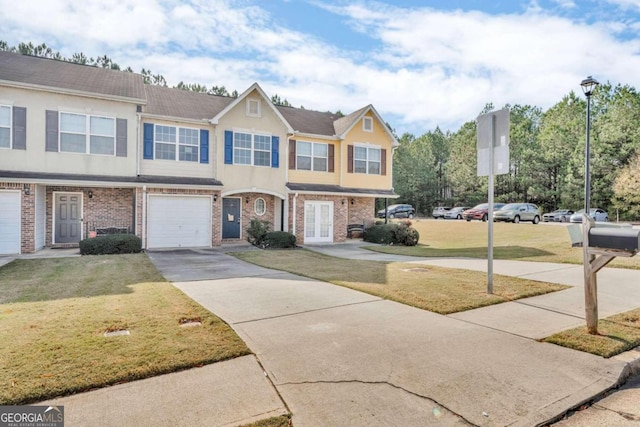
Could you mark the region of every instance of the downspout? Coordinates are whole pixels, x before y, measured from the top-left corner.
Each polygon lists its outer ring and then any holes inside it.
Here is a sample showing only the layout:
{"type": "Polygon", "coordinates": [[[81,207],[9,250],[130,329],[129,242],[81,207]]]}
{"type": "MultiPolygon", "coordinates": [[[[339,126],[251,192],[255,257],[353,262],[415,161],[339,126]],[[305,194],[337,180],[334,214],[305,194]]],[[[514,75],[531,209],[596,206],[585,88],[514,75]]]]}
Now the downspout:
{"type": "Polygon", "coordinates": [[[142,247],[145,249],[149,249],[147,248],[146,235],[146,221],[147,211],[146,207],[147,203],[147,189],[146,185],[143,185],[142,190],[142,198],[143,196],[142,203],[142,247]]]}
{"type": "Polygon", "coordinates": [[[293,217],[292,222],[293,234],[296,235],[296,217],[297,217],[296,213],[297,201],[298,194],[297,191],[294,195],[293,200],[293,207],[292,211],[293,217]]]}
{"type": "Polygon", "coordinates": [[[140,134],[141,114],[137,112],[136,134],[136,175],[139,176],[140,174],[140,159],[139,155],[140,151],[140,134]]]}

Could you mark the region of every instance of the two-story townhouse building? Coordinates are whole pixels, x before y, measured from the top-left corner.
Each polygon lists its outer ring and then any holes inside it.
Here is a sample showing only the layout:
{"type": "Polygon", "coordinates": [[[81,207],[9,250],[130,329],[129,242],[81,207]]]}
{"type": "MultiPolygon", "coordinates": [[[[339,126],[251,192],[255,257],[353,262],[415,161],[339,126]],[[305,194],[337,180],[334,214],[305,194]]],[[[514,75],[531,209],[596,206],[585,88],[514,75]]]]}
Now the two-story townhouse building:
{"type": "Polygon", "coordinates": [[[144,248],[209,247],[244,239],[252,218],[266,219],[274,229],[294,232],[300,243],[342,241],[346,239],[346,224],[373,218],[375,197],[394,197],[391,182],[391,156],[397,142],[372,105],[342,117],[333,114],[273,105],[257,83],[236,98],[209,95],[144,84],[141,75],[4,52],[0,52],[0,253],[31,253],[45,246],[76,245],[81,239],[113,231],[133,232],[142,238],[144,248]]]}

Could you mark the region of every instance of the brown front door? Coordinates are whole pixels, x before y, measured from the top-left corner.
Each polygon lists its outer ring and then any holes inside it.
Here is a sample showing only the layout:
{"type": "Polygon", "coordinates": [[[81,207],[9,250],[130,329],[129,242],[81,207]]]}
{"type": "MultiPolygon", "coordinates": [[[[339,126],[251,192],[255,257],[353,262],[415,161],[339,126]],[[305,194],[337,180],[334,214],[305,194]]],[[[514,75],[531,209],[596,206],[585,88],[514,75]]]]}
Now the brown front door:
{"type": "Polygon", "coordinates": [[[55,244],[68,243],[78,243],[81,239],[81,202],[82,194],[70,193],[56,193],[55,200],[55,244]]]}

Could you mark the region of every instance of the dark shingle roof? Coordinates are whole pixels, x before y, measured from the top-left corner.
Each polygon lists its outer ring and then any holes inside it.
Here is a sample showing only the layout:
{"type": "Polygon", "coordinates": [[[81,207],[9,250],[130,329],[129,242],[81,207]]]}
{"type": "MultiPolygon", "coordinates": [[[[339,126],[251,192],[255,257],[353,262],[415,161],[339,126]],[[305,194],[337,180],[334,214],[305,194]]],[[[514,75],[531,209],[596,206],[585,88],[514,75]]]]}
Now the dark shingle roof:
{"type": "Polygon", "coordinates": [[[235,100],[231,97],[210,95],[178,89],[151,85],[145,85],[145,89],[147,97],[147,103],[143,110],[146,113],[157,115],[193,119],[197,120],[204,119],[211,119],[235,100]]]}
{"type": "Polygon", "coordinates": [[[142,102],[145,98],[143,77],[135,73],[106,69],[56,60],[0,51],[0,80],[51,87],[56,88],[118,97],[131,98],[142,102]]]}
{"type": "Polygon", "coordinates": [[[303,133],[328,136],[334,136],[336,133],[334,127],[334,121],[340,118],[340,115],[329,112],[321,112],[290,107],[278,106],[276,107],[291,126],[296,131],[303,133]]]}
{"type": "Polygon", "coordinates": [[[335,130],[336,135],[341,135],[345,133],[352,125],[355,120],[370,106],[366,106],[353,112],[348,115],[336,120],[334,124],[335,130]]]}
{"type": "Polygon", "coordinates": [[[289,182],[286,185],[289,190],[294,191],[325,193],[338,193],[355,194],[375,196],[388,196],[390,197],[397,196],[393,190],[353,188],[344,187],[337,185],[320,184],[298,183],[293,183],[289,182]]]}
{"type": "Polygon", "coordinates": [[[0,178],[17,179],[35,179],[46,180],[69,181],[87,181],[106,182],[126,184],[160,184],[183,185],[219,186],[223,185],[221,181],[211,178],[184,177],[144,175],[132,176],[91,175],[77,174],[46,173],[34,172],[7,171],[0,171],[0,178]]]}

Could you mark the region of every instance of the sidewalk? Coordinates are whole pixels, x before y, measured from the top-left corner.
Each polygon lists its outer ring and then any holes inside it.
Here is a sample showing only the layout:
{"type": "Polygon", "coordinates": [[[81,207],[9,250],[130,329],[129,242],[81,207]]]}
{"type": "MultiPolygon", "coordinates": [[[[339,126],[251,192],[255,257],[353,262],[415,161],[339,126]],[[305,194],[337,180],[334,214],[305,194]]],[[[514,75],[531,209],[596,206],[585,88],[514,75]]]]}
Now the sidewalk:
{"type": "MultiPolygon", "coordinates": [[[[545,422],[621,383],[638,364],[640,352],[636,351],[608,359],[536,341],[536,337],[584,323],[582,310],[581,267],[561,264],[495,262],[495,273],[567,283],[573,288],[543,296],[447,316],[443,316],[334,285],[246,264],[215,249],[148,254],[164,274],[193,280],[173,283],[188,295],[231,325],[256,355],[43,402],[64,406],[69,425],[203,425],[224,426],[238,425],[292,411],[294,427],[352,425],[356,426],[493,425],[530,426],[545,422]]],[[[601,272],[600,286],[601,312],[640,304],[638,272],[625,271],[601,272]]],[[[464,259],[421,259],[380,254],[359,248],[359,243],[306,247],[312,250],[355,259],[389,260],[483,270],[487,261],[464,259]]]]}

